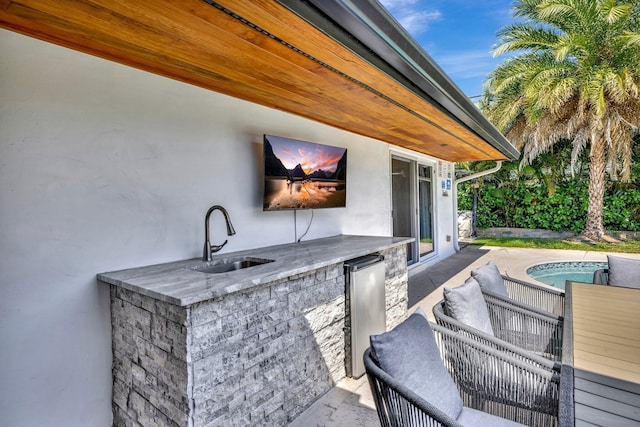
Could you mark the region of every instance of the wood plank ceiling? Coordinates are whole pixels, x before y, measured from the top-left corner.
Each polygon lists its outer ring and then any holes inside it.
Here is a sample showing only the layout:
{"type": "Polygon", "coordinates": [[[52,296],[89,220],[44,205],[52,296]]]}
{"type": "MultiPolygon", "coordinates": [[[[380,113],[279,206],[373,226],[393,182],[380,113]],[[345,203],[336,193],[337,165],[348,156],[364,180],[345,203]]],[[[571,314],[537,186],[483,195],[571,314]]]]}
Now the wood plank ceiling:
{"type": "Polygon", "coordinates": [[[342,129],[446,160],[455,161],[506,159],[505,155],[460,123],[412,92],[384,73],[327,36],[315,27],[273,0],[219,0],[212,4],[199,0],[0,0],[0,26],[30,36],[245,100],[298,115],[342,129]]]}

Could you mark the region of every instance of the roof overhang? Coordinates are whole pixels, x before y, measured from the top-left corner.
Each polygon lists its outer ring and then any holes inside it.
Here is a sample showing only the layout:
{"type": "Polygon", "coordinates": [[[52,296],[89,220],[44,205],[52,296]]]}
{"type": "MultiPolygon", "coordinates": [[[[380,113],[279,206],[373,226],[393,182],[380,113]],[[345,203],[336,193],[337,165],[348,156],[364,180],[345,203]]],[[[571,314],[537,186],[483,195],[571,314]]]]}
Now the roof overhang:
{"type": "Polygon", "coordinates": [[[170,0],[0,0],[0,26],[37,38],[242,99],[298,115],[342,129],[449,161],[514,159],[519,153],[484,117],[413,40],[375,0],[342,1],[338,0],[253,0],[184,0],[177,2],[170,0]]]}

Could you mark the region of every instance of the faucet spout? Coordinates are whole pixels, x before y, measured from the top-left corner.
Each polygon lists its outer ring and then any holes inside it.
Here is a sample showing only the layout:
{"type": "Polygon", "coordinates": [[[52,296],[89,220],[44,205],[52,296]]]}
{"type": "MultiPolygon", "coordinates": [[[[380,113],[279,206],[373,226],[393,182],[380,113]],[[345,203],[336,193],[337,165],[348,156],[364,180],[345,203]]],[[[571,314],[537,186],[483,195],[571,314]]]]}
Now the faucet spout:
{"type": "Polygon", "coordinates": [[[210,207],[205,216],[205,241],[203,251],[203,261],[211,261],[211,254],[220,250],[226,245],[228,241],[226,240],[220,245],[211,246],[210,241],[210,229],[209,225],[210,219],[211,214],[216,210],[220,210],[224,217],[227,229],[227,235],[231,236],[236,234],[235,230],[232,224],[228,213],[225,208],[219,205],[215,205],[210,207]]]}

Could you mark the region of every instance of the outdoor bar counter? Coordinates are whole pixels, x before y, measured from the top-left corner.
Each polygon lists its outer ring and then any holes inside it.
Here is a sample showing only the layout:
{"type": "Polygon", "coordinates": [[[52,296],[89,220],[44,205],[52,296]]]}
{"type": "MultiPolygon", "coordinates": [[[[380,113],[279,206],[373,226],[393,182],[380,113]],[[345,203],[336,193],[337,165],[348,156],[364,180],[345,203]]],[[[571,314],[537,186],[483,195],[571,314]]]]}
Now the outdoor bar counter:
{"type": "Polygon", "coordinates": [[[561,396],[561,413],[565,415],[562,425],[591,426],[640,426],[640,289],[606,286],[567,281],[565,303],[565,322],[563,342],[563,365],[570,368],[562,379],[565,385],[573,384],[563,390],[574,393],[561,396]]]}
{"type": "Polygon", "coordinates": [[[414,239],[411,238],[339,235],[332,237],[215,255],[208,262],[198,258],[98,274],[98,280],[154,298],[174,305],[185,306],[273,282],[281,279],[315,270],[369,254],[405,245],[414,239]],[[235,259],[261,259],[273,261],[261,265],[221,274],[207,274],[199,271],[207,266],[226,262],[235,259]]]}
{"type": "Polygon", "coordinates": [[[384,287],[387,330],[406,318],[408,299],[406,244],[413,240],[405,238],[342,235],[333,237],[217,255],[210,261],[193,259],[100,274],[98,281],[110,285],[113,364],[113,403],[114,425],[141,425],[193,427],[219,425],[286,425],[345,376],[351,366],[350,315],[347,302],[344,261],[375,253],[384,257],[384,287]]]}

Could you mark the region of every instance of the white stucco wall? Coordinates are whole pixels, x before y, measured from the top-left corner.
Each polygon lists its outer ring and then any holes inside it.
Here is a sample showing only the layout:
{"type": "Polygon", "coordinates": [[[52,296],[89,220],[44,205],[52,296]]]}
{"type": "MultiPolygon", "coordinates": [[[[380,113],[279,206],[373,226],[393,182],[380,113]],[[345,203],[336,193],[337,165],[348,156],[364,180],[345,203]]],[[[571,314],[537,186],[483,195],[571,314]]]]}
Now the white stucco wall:
{"type": "Polygon", "coordinates": [[[437,225],[436,229],[438,234],[436,238],[436,245],[437,257],[433,259],[431,263],[424,264],[428,266],[455,253],[454,240],[453,232],[457,232],[457,213],[454,201],[455,192],[453,191],[454,181],[454,164],[452,163],[443,161],[438,163],[438,168],[443,170],[441,174],[439,170],[436,171],[436,178],[434,190],[437,198],[436,207],[436,219],[437,225]],[[446,193],[442,189],[442,182],[445,181],[446,193]],[[446,184],[447,180],[450,184],[450,188],[446,184]]]}
{"type": "MultiPolygon", "coordinates": [[[[262,134],[267,133],[349,148],[347,209],[317,210],[307,239],[341,234],[390,235],[389,145],[293,116],[12,33],[0,29],[0,368],[0,426],[109,426],[111,421],[111,348],[108,288],[97,284],[95,273],[201,256],[205,213],[209,206],[219,203],[228,209],[237,234],[229,238],[225,252],[294,241],[293,212],[263,212],[261,206],[261,182],[262,134]]],[[[216,213],[212,222],[213,244],[224,240],[221,216],[216,213]]],[[[298,212],[298,234],[305,230],[309,212],[298,212]]]]}

